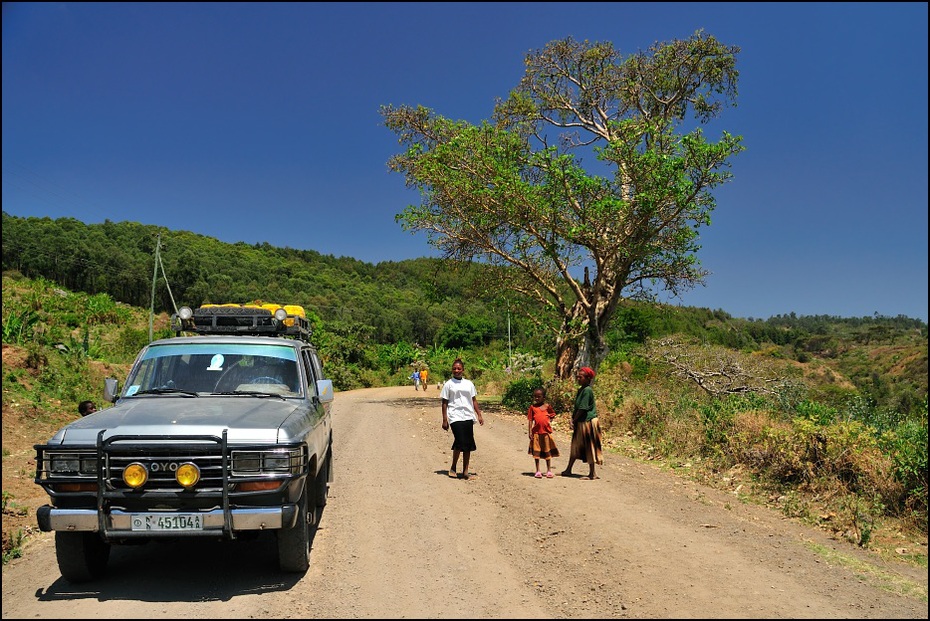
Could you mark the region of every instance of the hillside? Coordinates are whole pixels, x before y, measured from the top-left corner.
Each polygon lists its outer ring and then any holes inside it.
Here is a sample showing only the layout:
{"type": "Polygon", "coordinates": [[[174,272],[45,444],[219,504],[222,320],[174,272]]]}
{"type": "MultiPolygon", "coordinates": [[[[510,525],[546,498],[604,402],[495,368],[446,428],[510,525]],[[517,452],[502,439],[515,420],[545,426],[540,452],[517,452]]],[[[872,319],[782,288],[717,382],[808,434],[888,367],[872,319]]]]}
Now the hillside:
{"type": "MultiPolygon", "coordinates": [[[[620,315],[616,353],[606,360],[597,379],[598,406],[608,446],[636,458],[661,464],[738,495],[744,501],[771,504],[787,515],[816,525],[839,537],[884,554],[896,554],[926,565],[926,394],[927,331],[890,329],[875,335],[873,322],[790,318],[794,326],[748,325],[795,337],[745,351],[711,343],[720,334],[732,339],[741,323],[717,312],[696,322],[706,311],[694,309],[684,314],[701,342],[678,332],[671,349],[662,350],[668,339],[647,336],[642,344],[621,339],[634,332],[631,312],[620,315]],[[743,374],[737,383],[717,387],[737,392],[710,397],[688,378],[698,372],[709,374],[738,368],[743,374]],[[885,396],[887,404],[915,404],[911,410],[872,403],[859,385],[885,396]],[[785,388],[771,400],[760,382],[776,378],[785,388]],[[826,338],[807,332],[814,325],[826,338]]],[[[147,310],[113,301],[108,295],[69,291],[50,281],[28,279],[9,272],[3,279],[3,428],[4,556],[15,556],[34,527],[34,508],[47,500],[34,483],[33,444],[44,441],[55,429],[77,417],[76,404],[85,398],[98,399],[105,375],[123,379],[137,350],[148,341],[149,319],[147,310]]],[[[409,360],[421,359],[440,377],[454,356],[463,356],[484,397],[520,413],[520,390],[546,381],[553,404],[563,412],[574,388],[547,379],[552,362],[525,352],[512,357],[514,375],[501,371],[509,359],[505,342],[463,350],[398,343],[389,346],[370,343],[355,354],[375,367],[367,377],[384,385],[405,385],[409,360]]],[[[161,313],[151,325],[155,336],[166,335],[167,315],[161,313]]],[[[339,377],[340,357],[330,355],[326,372],[339,377]]],[[[650,332],[661,331],[653,316],[650,332]]],[[[675,317],[660,315],[666,324],[675,317]]],[[[644,311],[636,319],[650,318],[644,311]]]]}

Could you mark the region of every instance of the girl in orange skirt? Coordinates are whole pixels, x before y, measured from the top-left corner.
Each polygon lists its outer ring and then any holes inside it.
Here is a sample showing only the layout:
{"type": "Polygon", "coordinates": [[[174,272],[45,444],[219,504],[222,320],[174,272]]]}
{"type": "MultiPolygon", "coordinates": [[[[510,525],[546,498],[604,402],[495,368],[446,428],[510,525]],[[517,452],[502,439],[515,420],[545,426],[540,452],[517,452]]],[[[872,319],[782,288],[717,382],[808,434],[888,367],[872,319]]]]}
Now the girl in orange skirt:
{"type": "Polygon", "coordinates": [[[546,478],[553,478],[554,474],[551,469],[551,458],[559,456],[559,452],[552,436],[551,420],[556,416],[554,409],[545,401],[546,389],[538,388],[533,391],[533,403],[528,410],[528,435],[530,440],[528,453],[534,456],[536,469],[535,478],[544,477],[540,471],[540,459],[545,459],[547,467],[546,478]]]}

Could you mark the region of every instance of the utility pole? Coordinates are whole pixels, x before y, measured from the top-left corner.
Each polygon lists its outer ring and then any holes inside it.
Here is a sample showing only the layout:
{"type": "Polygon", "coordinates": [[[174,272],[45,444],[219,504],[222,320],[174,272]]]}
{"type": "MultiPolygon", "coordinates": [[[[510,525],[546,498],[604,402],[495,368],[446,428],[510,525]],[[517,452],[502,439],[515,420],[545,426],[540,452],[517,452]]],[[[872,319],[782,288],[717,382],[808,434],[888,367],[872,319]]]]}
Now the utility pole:
{"type": "Polygon", "coordinates": [[[508,340],[508,369],[512,372],[512,356],[511,333],[511,329],[510,310],[509,301],[508,299],[507,318],[508,340]]]}
{"type": "Polygon", "coordinates": [[[154,265],[150,309],[149,334],[149,342],[153,342],[153,330],[154,310],[155,292],[160,256],[159,254],[160,250],[160,232],[157,238],[154,265]]]}

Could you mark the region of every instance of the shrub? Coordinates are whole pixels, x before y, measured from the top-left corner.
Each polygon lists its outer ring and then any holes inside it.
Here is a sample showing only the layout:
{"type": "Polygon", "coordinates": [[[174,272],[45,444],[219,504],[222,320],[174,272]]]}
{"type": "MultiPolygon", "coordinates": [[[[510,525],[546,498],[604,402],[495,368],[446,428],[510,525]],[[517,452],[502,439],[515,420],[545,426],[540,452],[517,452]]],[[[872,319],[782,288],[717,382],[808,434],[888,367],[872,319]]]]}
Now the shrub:
{"type": "Polygon", "coordinates": [[[531,375],[513,381],[508,384],[502,397],[502,404],[511,409],[521,412],[526,412],[531,404],[533,393],[536,389],[544,387],[543,381],[539,375],[531,375]]]}
{"type": "Polygon", "coordinates": [[[12,311],[7,315],[3,322],[2,331],[2,342],[7,343],[22,345],[30,340],[36,323],[40,320],[36,312],[27,309],[18,312],[12,311]]]}
{"type": "Polygon", "coordinates": [[[836,420],[837,414],[836,410],[829,406],[819,403],[806,400],[800,402],[795,406],[797,413],[800,417],[811,421],[821,426],[830,424],[836,420]]]}
{"type": "Polygon", "coordinates": [[[902,423],[894,431],[882,435],[879,441],[884,451],[889,454],[893,464],[895,478],[902,484],[904,491],[903,502],[899,509],[916,513],[923,531],[927,532],[928,490],[928,429],[925,418],[922,423],[915,421],[902,423]]]}
{"type": "Polygon", "coordinates": [[[767,412],[755,410],[736,413],[732,422],[732,431],[726,436],[724,452],[734,463],[742,463],[759,475],[780,483],[798,482],[803,479],[807,469],[801,457],[806,452],[799,443],[801,439],[794,433],[791,423],[774,420],[767,412]]]}
{"type": "Polygon", "coordinates": [[[129,326],[124,326],[119,332],[116,341],[113,353],[114,356],[126,357],[131,360],[149,341],[147,331],[129,326]]]}

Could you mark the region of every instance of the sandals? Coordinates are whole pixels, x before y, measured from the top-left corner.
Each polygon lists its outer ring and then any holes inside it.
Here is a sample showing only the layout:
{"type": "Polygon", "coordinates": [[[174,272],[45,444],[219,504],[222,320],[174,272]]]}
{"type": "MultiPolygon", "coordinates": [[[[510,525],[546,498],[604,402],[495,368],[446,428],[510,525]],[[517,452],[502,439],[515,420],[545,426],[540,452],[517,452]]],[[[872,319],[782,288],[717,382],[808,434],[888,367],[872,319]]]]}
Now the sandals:
{"type": "Polygon", "coordinates": [[[545,475],[546,478],[552,478],[554,477],[554,473],[550,470],[545,475]]]}
{"type": "Polygon", "coordinates": [[[536,478],[542,478],[543,476],[541,472],[536,472],[534,476],[536,478]]]}

